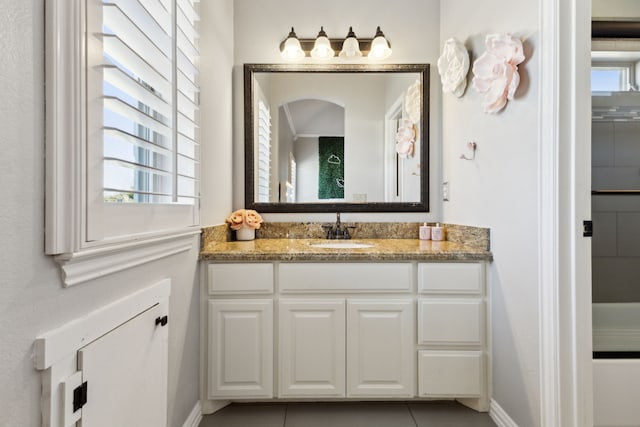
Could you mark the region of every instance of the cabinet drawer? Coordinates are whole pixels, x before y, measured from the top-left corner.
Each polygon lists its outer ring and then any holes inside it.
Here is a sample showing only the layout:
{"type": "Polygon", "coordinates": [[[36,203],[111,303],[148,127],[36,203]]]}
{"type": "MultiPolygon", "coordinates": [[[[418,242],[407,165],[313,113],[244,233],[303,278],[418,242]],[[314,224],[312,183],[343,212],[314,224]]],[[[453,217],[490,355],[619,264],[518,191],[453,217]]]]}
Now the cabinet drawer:
{"type": "Polygon", "coordinates": [[[208,288],[210,294],[245,294],[249,293],[262,294],[268,294],[273,293],[274,285],[273,263],[254,263],[220,264],[212,263],[208,265],[208,288]]]}
{"type": "Polygon", "coordinates": [[[483,376],[484,378],[483,355],[481,351],[418,351],[418,393],[420,397],[481,397],[484,386],[483,376]]]}
{"type": "Polygon", "coordinates": [[[448,299],[440,298],[420,298],[418,302],[418,344],[482,345],[483,317],[483,302],[477,298],[452,298],[448,299]]]}
{"type": "Polygon", "coordinates": [[[420,263],[418,266],[418,289],[420,293],[446,293],[469,294],[479,294],[483,292],[484,274],[484,264],[480,263],[420,263]]]}
{"type": "Polygon", "coordinates": [[[279,287],[282,292],[303,291],[340,293],[357,290],[363,290],[377,292],[410,292],[412,283],[412,263],[282,263],[279,267],[279,287]]]}

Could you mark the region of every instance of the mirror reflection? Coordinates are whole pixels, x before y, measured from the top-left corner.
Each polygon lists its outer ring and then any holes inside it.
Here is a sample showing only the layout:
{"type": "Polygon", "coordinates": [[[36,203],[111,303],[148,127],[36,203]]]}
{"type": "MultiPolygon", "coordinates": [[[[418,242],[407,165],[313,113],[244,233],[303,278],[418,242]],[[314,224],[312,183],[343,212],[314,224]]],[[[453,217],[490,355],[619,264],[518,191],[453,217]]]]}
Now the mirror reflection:
{"type": "Polygon", "coordinates": [[[245,112],[246,205],[265,212],[369,211],[427,210],[428,145],[424,136],[428,134],[426,114],[428,79],[428,65],[384,66],[371,67],[341,66],[316,68],[300,66],[245,65],[245,107],[250,106],[245,112]]]}

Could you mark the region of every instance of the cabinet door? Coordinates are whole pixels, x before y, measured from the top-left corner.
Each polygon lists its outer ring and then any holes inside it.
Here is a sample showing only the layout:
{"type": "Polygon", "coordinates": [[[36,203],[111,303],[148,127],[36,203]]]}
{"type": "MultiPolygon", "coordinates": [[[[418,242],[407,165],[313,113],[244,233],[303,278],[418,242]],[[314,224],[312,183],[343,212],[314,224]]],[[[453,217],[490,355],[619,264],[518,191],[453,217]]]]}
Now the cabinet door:
{"type": "Polygon", "coordinates": [[[82,426],[102,427],[121,426],[151,427],[166,426],[168,342],[168,328],[156,324],[155,318],[166,315],[167,308],[157,305],[146,311],[81,349],[78,355],[79,368],[82,372],[82,381],[87,381],[88,397],[87,404],[81,408],[82,426]]]}
{"type": "Polygon", "coordinates": [[[345,395],[345,299],[300,300],[293,299],[279,301],[279,397],[340,397],[345,395]]]}
{"type": "Polygon", "coordinates": [[[212,399],[241,397],[246,398],[269,398],[273,396],[273,300],[209,300],[208,396],[212,399]]]}
{"type": "Polygon", "coordinates": [[[388,300],[358,300],[347,300],[347,372],[348,396],[353,397],[365,396],[388,397],[409,397],[414,396],[415,370],[413,301],[408,299],[388,300]]]}

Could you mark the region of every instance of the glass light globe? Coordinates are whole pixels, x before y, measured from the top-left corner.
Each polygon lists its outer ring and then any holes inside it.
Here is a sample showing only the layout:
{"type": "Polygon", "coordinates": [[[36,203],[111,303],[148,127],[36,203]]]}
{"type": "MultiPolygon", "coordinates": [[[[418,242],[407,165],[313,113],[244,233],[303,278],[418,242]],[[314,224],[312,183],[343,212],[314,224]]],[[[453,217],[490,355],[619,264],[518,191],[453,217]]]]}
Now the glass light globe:
{"type": "Polygon", "coordinates": [[[384,35],[379,27],[377,27],[376,35],[371,44],[371,49],[369,53],[368,57],[373,59],[380,60],[388,58],[391,55],[392,51],[384,35]]]}
{"type": "Polygon", "coordinates": [[[311,52],[311,57],[317,59],[326,60],[332,58],[335,54],[334,50],[331,47],[330,41],[327,36],[322,27],[315,41],[314,46],[311,52]]]}
{"type": "Polygon", "coordinates": [[[359,47],[359,43],[351,26],[349,32],[343,43],[343,46],[339,56],[343,58],[354,58],[361,57],[362,53],[359,47]]]}
{"type": "Polygon", "coordinates": [[[305,54],[301,47],[300,41],[298,39],[292,27],[287,39],[285,40],[283,48],[281,52],[281,57],[286,60],[295,60],[304,58],[305,54]]]}

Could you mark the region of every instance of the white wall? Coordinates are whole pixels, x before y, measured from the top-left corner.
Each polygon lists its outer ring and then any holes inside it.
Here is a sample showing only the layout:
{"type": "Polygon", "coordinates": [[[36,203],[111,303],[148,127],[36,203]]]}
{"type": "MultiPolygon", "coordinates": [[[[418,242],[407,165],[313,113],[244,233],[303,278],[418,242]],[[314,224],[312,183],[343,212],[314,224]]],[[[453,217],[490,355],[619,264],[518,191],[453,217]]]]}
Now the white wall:
{"type": "MultiPolygon", "coordinates": [[[[431,63],[431,118],[430,139],[432,166],[430,173],[431,213],[405,213],[379,214],[353,213],[343,214],[346,221],[420,221],[441,219],[440,186],[441,177],[440,164],[440,94],[435,64],[439,55],[439,0],[397,0],[391,3],[385,0],[372,0],[366,3],[329,0],[322,3],[322,7],[312,9],[311,3],[295,0],[272,0],[266,1],[234,0],[235,55],[234,60],[234,188],[233,204],[236,209],[244,205],[244,188],[243,75],[242,64],[247,63],[282,63],[278,46],[293,25],[299,38],[314,38],[322,24],[329,37],[344,37],[351,25],[358,37],[369,38],[375,34],[376,26],[380,25],[392,44],[393,54],[386,62],[395,63],[431,63]]],[[[306,220],[335,220],[335,214],[265,214],[265,220],[306,220]]]]}
{"type": "Polygon", "coordinates": [[[441,2],[441,42],[453,36],[463,42],[472,54],[472,61],[485,51],[484,38],[488,33],[507,32],[524,39],[526,62],[520,65],[521,84],[514,98],[500,114],[490,115],[483,113],[481,108],[482,96],[469,86],[462,99],[446,93],[443,97],[443,179],[450,182],[450,201],[443,204],[443,219],[447,222],[490,227],[491,231],[491,247],[494,257],[490,270],[490,281],[493,345],[493,397],[520,427],[539,426],[538,254],[538,205],[538,162],[539,158],[538,123],[539,82],[538,43],[538,2],[487,0],[480,6],[474,0],[451,0],[441,2]],[[467,153],[467,141],[476,141],[478,148],[475,162],[458,159],[461,153],[467,153]]]}
{"type": "Polygon", "coordinates": [[[203,226],[221,224],[232,209],[232,172],[233,134],[232,81],[234,47],[233,15],[234,0],[200,1],[201,28],[200,53],[200,65],[201,69],[200,82],[201,90],[200,127],[202,144],[201,155],[201,190],[202,194],[200,220],[203,226]]]}
{"type": "MultiPolygon", "coordinates": [[[[2,244],[0,264],[0,385],[0,427],[35,427],[41,425],[40,405],[41,376],[33,367],[33,341],[39,335],[167,276],[173,283],[170,301],[168,418],[170,426],[181,426],[199,398],[199,343],[198,238],[194,237],[191,251],[68,289],[62,288],[59,269],[51,257],[44,255],[44,106],[44,0],[20,2],[0,0],[0,91],[2,98],[0,117],[2,164],[0,172],[0,233],[2,244]]],[[[215,77],[219,89],[217,109],[222,118],[219,123],[224,129],[217,137],[221,143],[230,139],[231,70],[230,66],[225,74],[215,77]]],[[[228,62],[233,48],[230,43],[232,0],[212,3],[212,16],[226,23],[226,34],[215,34],[222,42],[207,46],[206,54],[226,53],[228,62]]],[[[202,216],[212,222],[222,222],[230,204],[223,200],[202,216]]],[[[230,146],[214,161],[220,167],[230,163],[230,146]]]]}
{"type": "Polygon", "coordinates": [[[592,10],[592,17],[599,19],[630,19],[630,17],[636,17],[640,16],[640,3],[636,0],[591,0],[592,10]]]}

